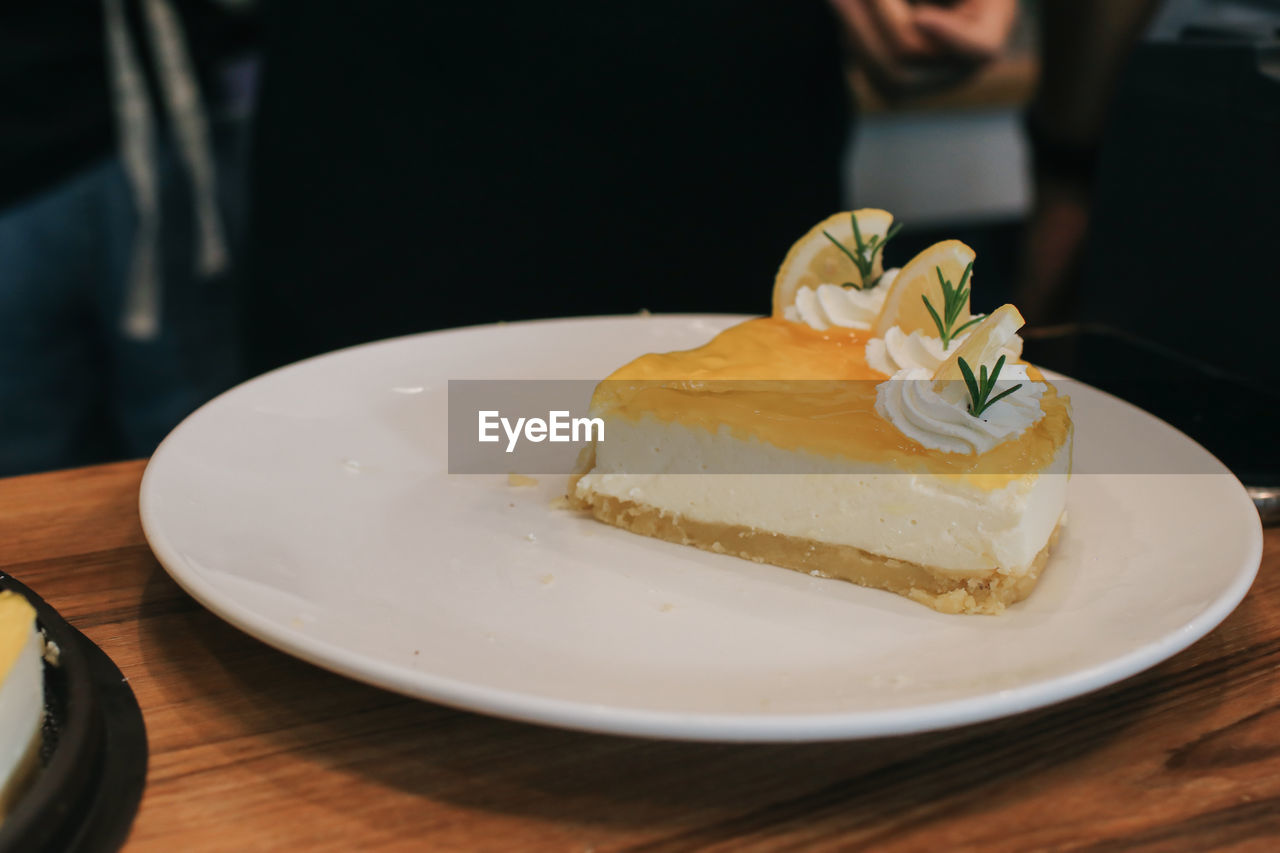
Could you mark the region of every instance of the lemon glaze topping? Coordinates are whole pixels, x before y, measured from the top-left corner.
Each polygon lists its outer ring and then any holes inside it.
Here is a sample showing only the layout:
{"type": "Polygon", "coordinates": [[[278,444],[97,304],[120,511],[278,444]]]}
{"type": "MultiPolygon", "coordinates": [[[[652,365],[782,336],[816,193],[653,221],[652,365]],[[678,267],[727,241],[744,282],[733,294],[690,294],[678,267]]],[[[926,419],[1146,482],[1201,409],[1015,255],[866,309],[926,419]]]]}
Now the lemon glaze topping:
{"type": "Polygon", "coordinates": [[[36,614],[31,604],[23,597],[11,590],[0,591],[0,684],[7,677],[29,637],[36,614]]]}
{"type": "MultiPolygon", "coordinates": [[[[1069,401],[1050,386],[1040,400],[1045,416],[1019,436],[983,454],[967,455],[930,450],[904,435],[875,411],[876,386],[887,377],[867,364],[864,351],[871,332],[842,328],[818,330],[777,317],[752,319],[725,330],[703,346],[689,351],[647,354],[616,370],[597,389],[592,401],[593,410],[636,421],[646,415],[715,433],[723,427],[740,440],[755,438],[784,449],[808,451],[831,457],[889,465],[909,473],[955,474],[981,489],[999,489],[1014,480],[1034,476],[1047,467],[1070,434],[1069,401]]],[[[1028,368],[1031,379],[1042,379],[1034,368],[1028,368]]]]}

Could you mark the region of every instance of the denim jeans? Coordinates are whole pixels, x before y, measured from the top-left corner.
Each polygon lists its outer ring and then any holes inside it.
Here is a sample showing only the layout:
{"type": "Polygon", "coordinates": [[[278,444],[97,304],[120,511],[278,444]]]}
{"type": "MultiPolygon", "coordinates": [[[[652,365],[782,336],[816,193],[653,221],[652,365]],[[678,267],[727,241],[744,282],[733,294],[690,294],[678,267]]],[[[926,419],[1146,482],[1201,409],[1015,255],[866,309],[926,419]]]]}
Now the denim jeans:
{"type": "Polygon", "coordinates": [[[247,121],[222,119],[212,126],[221,208],[231,239],[232,273],[205,281],[196,272],[190,183],[174,148],[162,139],[157,150],[162,218],[159,267],[162,271],[161,327],[155,339],[132,340],[121,331],[135,222],[134,208],[127,180],[117,157],[103,159],[38,195],[0,212],[0,476],[148,455],[181,418],[240,378],[235,291],[231,278],[242,255],[243,170],[247,121]]]}

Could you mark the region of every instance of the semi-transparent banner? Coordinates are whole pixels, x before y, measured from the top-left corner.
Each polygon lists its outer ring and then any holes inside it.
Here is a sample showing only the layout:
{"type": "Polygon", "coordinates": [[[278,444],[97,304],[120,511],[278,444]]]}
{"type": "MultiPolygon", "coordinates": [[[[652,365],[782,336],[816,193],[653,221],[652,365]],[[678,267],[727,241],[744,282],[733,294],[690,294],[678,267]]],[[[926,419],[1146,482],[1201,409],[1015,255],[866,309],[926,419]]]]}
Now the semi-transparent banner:
{"type": "MultiPolygon", "coordinates": [[[[928,379],[884,381],[734,381],[450,380],[448,390],[448,472],[455,474],[568,474],[574,471],[588,444],[599,463],[615,474],[680,474],[948,473],[972,475],[1023,475],[1068,469],[1077,474],[1222,474],[1226,470],[1176,430],[1148,413],[1081,383],[1056,379],[1050,388],[1027,381],[1003,399],[990,400],[1019,382],[1003,381],[989,391],[987,408],[971,415],[977,390],[961,380],[943,384],[928,379]]],[[[1258,450],[1275,456],[1274,446],[1258,450]]]]}

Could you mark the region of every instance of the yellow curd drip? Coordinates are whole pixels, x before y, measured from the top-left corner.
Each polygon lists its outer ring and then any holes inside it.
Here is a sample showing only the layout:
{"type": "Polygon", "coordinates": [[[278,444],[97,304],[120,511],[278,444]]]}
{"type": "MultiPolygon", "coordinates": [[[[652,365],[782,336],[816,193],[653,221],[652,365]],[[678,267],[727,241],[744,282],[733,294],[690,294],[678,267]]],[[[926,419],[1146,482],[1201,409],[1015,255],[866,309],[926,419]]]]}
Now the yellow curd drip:
{"type": "Polygon", "coordinates": [[[888,378],[865,363],[865,346],[872,333],[838,328],[821,331],[776,316],[750,320],[725,330],[704,346],[688,351],[647,354],[616,370],[595,390],[592,409],[636,421],[648,413],[659,419],[716,432],[723,426],[742,441],[752,437],[785,449],[802,449],[826,456],[889,465],[908,472],[960,475],[980,488],[997,489],[1020,477],[1036,474],[1049,464],[1070,433],[1069,402],[1050,386],[1040,400],[1045,416],[1019,436],[981,455],[949,453],[927,448],[904,435],[875,411],[876,385],[888,378]]]}

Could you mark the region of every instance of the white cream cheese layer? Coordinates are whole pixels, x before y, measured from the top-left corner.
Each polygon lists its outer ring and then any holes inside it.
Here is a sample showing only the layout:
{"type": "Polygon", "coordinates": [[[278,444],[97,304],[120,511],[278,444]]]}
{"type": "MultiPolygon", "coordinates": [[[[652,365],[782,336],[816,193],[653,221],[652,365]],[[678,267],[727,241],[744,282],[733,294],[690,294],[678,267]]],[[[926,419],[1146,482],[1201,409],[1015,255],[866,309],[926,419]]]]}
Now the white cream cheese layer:
{"type": "MultiPolygon", "coordinates": [[[[23,765],[41,734],[44,709],[42,643],[40,636],[33,623],[26,628],[26,636],[6,673],[0,672],[0,806],[15,792],[10,790],[14,775],[23,765]]],[[[0,807],[0,821],[5,810],[0,807]]]]}
{"type": "Polygon", "coordinates": [[[1045,470],[1025,474],[1002,488],[986,490],[963,477],[910,474],[879,466],[833,460],[802,451],[788,451],[757,441],[742,441],[722,428],[718,434],[646,416],[638,422],[610,418],[606,424],[607,441],[597,443],[595,467],[577,483],[577,496],[604,495],[699,521],[736,525],[779,534],[856,547],[869,552],[943,570],[964,573],[997,569],[1013,576],[1024,574],[1047,542],[1064,510],[1072,444],[1069,438],[1045,470]],[[688,473],[693,471],[750,473],[688,473]]]}

